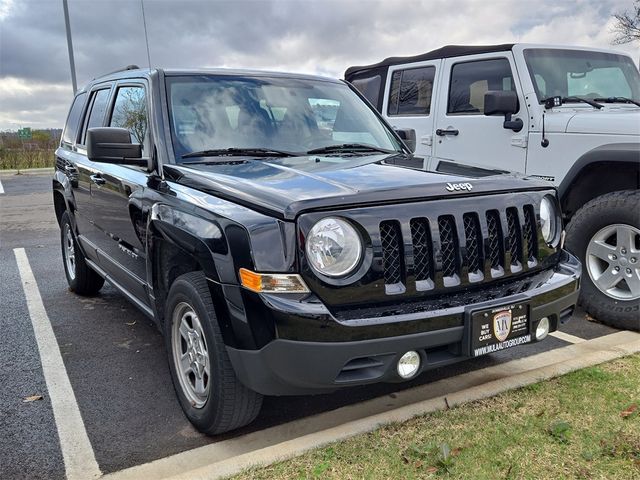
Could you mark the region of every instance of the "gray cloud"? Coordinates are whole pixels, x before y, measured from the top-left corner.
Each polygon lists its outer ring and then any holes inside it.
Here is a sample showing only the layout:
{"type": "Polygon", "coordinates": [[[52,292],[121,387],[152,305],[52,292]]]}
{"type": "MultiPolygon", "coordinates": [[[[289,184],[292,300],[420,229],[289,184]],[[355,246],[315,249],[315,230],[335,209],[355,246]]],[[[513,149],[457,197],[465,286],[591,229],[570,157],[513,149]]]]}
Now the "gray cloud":
{"type": "MultiPolygon", "coordinates": [[[[519,2],[500,0],[491,3],[467,0],[397,1],[239,1],[145,0],[145,4],[152,65],[167,67],[190,67],[217,66],[276,69],[341,76],[347,66],[380,60],[387,56],[421,53],[448,43],[498,43],[510,41],[580,44],[609,47],[609,22],[612,13],[630,7],[632,0],[581,0],[570,2],[547,0],[519,2]]],[[[61,0],[0,0],[0,130],[24,125],[60,127],[72,96],[61,0]]],[[[129,64],[148,65],[139,0],[69,0],[78,82],[81,86],[94,77],[129,64]]]]}

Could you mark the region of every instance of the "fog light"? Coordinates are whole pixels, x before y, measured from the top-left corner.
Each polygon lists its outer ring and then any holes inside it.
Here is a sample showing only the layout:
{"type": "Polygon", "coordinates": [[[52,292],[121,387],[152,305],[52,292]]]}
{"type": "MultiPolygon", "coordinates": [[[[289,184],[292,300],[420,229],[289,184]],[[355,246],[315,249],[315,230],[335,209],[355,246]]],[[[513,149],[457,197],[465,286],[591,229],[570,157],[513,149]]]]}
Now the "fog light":
{"type": "Polygon", "coordinates": [[[549,333],[550,323],[548,317],[543,317],[539,322],[536,328],[535,337],[536,335],[536,340],[541,340],[545,338],[548,334],[549,333]]]}
{"type": "Polygon", "coordinates": [[[397,367],[397,371],[400,377],[407,379],[411,378],[416,375],[419,369],[421,361],[420,356],[416,351],[408,351],[402,356],[398,362],[397,367]]]}

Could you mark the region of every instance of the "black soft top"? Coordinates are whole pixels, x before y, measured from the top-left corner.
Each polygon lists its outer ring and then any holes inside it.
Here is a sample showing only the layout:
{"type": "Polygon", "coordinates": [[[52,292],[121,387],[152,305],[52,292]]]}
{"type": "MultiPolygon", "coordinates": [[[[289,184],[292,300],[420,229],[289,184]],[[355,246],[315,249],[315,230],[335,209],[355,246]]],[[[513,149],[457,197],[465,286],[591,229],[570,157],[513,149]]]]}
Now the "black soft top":
{"type": "Polygon", "coordinates": [[[510,51],[515,44],[501,44],[499,45],[469,46],[470,45],[448,45],[440,48],[420,55],[400,57],[390,57],[378,63],[362,66],[357,66],[349,67],[345,72],[345,78],[348,80],[350,76],[358,72],[383,68],[394,65],[446,58],[477,54],[498,52],[503,51],[510,51]]]}

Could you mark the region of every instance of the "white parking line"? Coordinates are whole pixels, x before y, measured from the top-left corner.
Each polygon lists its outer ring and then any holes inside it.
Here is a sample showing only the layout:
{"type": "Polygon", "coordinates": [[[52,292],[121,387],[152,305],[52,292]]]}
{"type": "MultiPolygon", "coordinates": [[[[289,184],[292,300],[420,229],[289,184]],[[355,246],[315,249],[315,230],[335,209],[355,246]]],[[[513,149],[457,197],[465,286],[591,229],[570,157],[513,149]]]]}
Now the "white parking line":
{"type": "Polygon", "coordinates": [[[82,480],[101,477],[101,473],[86,431],[62,358],[57,341],[47,314],[24,248],[16,248],[14,251],[38,348],[44,375],[54,415],[64,462],[67,480],[82,480]]]}
{"type": "Polygon", "coordinates": [[[0,182],[0,194],[4,194],[5,193],[3,187],[1,180],[0,182]]]}
{"type": "Polygon", "coordinates": [[[549,335],[559,339],[562,340],[575,344],[585,342],[586,340],[580,337],[579,337],[559,331],[554,331],[556,332],[551,332],[549,335]]]}

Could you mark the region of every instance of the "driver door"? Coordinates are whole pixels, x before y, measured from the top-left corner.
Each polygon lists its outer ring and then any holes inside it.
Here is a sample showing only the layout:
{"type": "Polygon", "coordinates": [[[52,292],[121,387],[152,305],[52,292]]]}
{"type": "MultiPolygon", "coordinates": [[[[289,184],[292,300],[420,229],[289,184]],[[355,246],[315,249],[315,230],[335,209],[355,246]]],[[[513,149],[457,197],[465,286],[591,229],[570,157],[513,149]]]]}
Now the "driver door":
{"type": "Polygon", "coordinates": [[[529,123],[525,100],[512,72],[515,71],[511,53],[490,56],[480,55],[461,58],[448,58],[443,61],[443,86],[448,86],[439,97],[434,130],[434,150],[438,163],[436,170],[441,171],[454,168],[456,163],[503,170],[524,172],[526,164],[527,135],[529,123]],[[525,123],[519,132],[503,128],[504,117],[484,115],[484,94],[490,90],[509,90],[517,92],[519,103],[519,111],[513,115],[513,120],[519,118],[525,123]]]}

